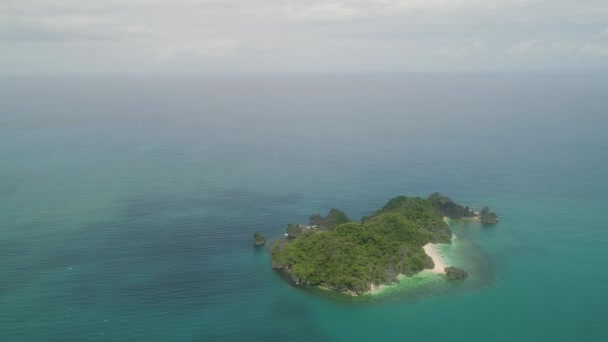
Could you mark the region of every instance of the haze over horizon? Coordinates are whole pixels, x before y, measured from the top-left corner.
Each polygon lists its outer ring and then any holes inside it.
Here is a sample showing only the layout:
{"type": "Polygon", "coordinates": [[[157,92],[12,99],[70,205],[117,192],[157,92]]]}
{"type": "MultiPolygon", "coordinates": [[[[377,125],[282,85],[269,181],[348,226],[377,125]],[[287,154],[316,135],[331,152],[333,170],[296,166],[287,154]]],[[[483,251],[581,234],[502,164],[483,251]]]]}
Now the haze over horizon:
{"type": "Polygon", "coordinates": [[[257,0],[0,0],[0,341],[210,341],[345,342],[440,341],[491,342],[532,341],[570,342],[601,341],[607,337],[608,272],[601,271],[608,256],[608,181],[608,0],[257,0]],[[472,218],[466,207],[481,214],[472,218]]]}
{"type": "Polygon", "coordinates": [[[7,0],[0,5],[0,75],[127,74],[229,74],[339,72],[423,72],[579,70],[608,70],[608,2],[601,0],[518,0],[405,0],[305,1],[179,0],[168,2],[157,0],[117,0],[86,2],[75,0],[7,0]]]}

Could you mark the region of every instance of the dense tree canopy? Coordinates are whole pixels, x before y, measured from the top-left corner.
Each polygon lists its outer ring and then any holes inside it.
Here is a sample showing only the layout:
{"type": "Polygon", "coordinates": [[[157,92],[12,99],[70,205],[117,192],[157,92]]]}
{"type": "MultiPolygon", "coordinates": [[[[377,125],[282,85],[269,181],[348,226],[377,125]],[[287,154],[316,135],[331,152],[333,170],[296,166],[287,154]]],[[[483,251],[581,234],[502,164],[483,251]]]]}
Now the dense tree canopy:
{"type": "Polygon", "coordinates": [[[329,230],[340,224],[350,222],[348,218],[345,213],[337,209],[331,209],[328,215],[324,217],[318,214],[310,215],[309,222],[309,226],[317,226],[321,229],[329,230]]]}
{"type": "Polygon", "coordinates": [[[427,200],[432,206],[438,210],[444,215],[451,218],[456,219],[467,217],[472,217],[475,215],[473,211],[468,208],[470,207],[464,207],[455,203],[448,196],[444,196],[437,192],[435,192],[429,196],[427,200]]]}
{"type": "Polygon", "coordinates": [[[302,234],[303,230],[301,226],[302,225],[293,224],[289,224],[287,227],[287,231],[288,237],[293,238],[300,236],[302,234]]]}
{"type": "Polygon", "coordinates": [[[266,241],[265,237],[260,233],[254,233],[254,245],[258,246],[263,245],[266,241]]]}
{"type": "Polygon", "coordinates": [[[488,224],[494,224],[498,222],[498,217],[495,213],[490,211],[488,207],[484,207],[480,212],[479,214],[479,218],[480,222],[488,224]]]}
{"type": "Polygon", "coordinates": [[[425,269],[433,267],[433,262],[424,252],[422,246],[430,242],[451,242],[451,233],[446,223],[442,221],[443,215],[426,200],[421,198],[410,198],[401,196],[392,199],[381,209],[357,222],[350,222],[342,212],[334,209],[325,217],[311,215],[311,222],[319,223],[325,229],[308,229],[301,232],[297,237],[276,243],[272,250],[273,267],[287,271],[296,283],[326,286],[335,290],[361,293],[369,290],[371,286],[393,282],[399,274],[412,275],[425,269]]]}

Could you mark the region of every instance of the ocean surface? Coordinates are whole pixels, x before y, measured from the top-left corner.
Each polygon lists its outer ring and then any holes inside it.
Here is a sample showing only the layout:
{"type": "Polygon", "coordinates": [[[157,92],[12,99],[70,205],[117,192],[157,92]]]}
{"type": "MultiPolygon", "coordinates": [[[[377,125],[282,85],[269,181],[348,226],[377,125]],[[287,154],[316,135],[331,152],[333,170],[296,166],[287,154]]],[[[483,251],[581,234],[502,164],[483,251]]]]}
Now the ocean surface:
{"type": "Polygon", "coordinates": [[[175,77],[55,78],[0,79],[0,341],[598,341],[608,339],[608,223],[608,77],[568,75],[510,75],[406,74],[402,75],[340,75],[202,78],[175,77]],[[282,235],[287,223],[306,223],[309,215],[339,208],[354,220],[371,213],[395,195],[427,196],[436,190],[478,210],[486,204],[500,215],[500,224],[491,227],[454,222],[455,244],[445,249],[451,260],[470,270],[471,278],[450,284],[438,278],[422,286],[404,283],[366,300],[345,300],[290,286],[271,270],[267,253],[251,244],[254,231],[273,239],[282,235]]]}

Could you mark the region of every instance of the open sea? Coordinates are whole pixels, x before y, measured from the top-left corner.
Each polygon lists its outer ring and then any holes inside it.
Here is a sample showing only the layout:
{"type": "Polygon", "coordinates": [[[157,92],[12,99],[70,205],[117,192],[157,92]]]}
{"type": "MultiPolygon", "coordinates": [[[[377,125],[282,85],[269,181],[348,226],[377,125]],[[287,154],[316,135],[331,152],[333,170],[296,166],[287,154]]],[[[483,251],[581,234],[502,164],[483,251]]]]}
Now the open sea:
{"type": "Polygon", "coordinates": [[[0,79],[0,341],[477,341],[608,341],[608,96],[608,78],[588,75],[529,75],[403,74],[399,75],[339,75],[248,77],[48,78],[0,79]],[[325,214],[335,206],[355,220],[376,210],[396,195],[426,196],[437,190],[459,203],[478,209],[487,205],[501,216],[496,226],[452,222],[456,243],[443,249],[450,259],[469,271],[471,277],[457,283],[413,278],[370,298],[347,300],[293,287],[271,270],[267,252],[252,245],[253,232],[260,232],[270,239],[282,236],[287,223],[306,223],[311,213],[325,214]]]}

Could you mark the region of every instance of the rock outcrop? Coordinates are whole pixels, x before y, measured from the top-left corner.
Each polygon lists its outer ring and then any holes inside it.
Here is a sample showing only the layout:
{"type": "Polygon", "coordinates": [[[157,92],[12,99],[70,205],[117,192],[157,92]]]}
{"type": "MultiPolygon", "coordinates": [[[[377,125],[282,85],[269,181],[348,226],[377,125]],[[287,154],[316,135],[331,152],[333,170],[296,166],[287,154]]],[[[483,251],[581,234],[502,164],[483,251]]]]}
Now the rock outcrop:
{"type": "Polygon", "coordinates": [[[263,235],[259,233],[255,233],[254,236],[254,244],[255,246],[259,246],[264,245],[266,241],[264,236],[263,235]]]}
{"type": "Polygon", "coordinates": [[[431,205],[441,212],[445,216],[454,219],[466,218],[475,216],[474,212],[467,206],[464,207],[454,202],[448,197],[444,196],[437,192],[431,194],[427,199],[431,205]]]}
{"type": "Polygon", "coordinates": [[[443,270],[445,270],[446,276],[449,279],[463,279],[467,277],[468,277],[468,273],[463,269],[458,267],[447,267],[443,270]]]}
{"type": "Polygon", "coordinates": [[[493,212],[489,211],[489,207],[484,207],[480,212],[477,217],[480,222],[484,224],[494,224],[498,223],[498,216],[493,212]]]}

